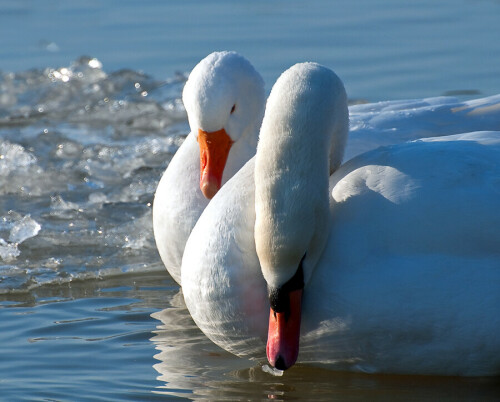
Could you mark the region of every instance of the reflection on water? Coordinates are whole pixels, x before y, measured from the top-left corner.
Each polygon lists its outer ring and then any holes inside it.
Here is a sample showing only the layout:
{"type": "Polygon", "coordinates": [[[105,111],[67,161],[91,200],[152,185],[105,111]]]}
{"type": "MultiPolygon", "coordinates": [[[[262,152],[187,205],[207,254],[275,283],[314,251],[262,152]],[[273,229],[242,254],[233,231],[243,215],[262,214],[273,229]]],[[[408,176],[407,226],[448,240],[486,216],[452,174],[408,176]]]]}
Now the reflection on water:
{"type": "Polygon", "coordinates": [[[184,396],[189,392],[197,396],[215,397],[215,393],[220,393],[220,379],[229,376],[233,371],[253,367],[255,363],[232,355],[212,343],[198,328],[192,319],[185,305],[181,291],[179,291],[170,301],[169,305],[166,309],[152,314],[152,317],[160,321],[155,332],[155,336],[151,339],[159,353],[154,357],[161,362],[154,365],[159,374],[158,379],[166,384],[158,388],[158,392],[164,392],[170,395],[184,396]]]}
{"type": "Polygon", "coordinates": [[[236,357],[220,349],[200,332],[190,317],[178,287],[164,271],[153,274],[130,274],[98,280],[80,280],[71,283],[37,287],[29,292],[12,295],[0,295],[0,400],[38,399],[57,400],[146,400],[179,398],[193,400],[251,400],[274,399],[278,400],[397,401],[420,400],[453,401],[462,400],[495,401],[500,393],[500,379],[481,379],[375,375],[336,372],[302,365],[295,366],[279,378],[262,371],[261,363],[236,357]]]}
{"type": "Polygon", "coordinates": [[[271,399],[275,400],[378,401],[438,400],[443,401],[472,400],[495,401],[500,393],[500,379],[478,379],[447,377],[401,376],[377,375],[336,372],[319,368],[298,365],[285,372],[282,377],[277,377],[265,372],[262,368],[261,363],[238,358],[219,348],[201,333],[191,318],[179,290],[170,300],[167,308],[151,314],[158,322],[151,340],[159,352],[154,356],[159,362],[152,367],[159,373],[158,380],[162,382],[153,392],[155,393],[198,400],[250,400],[271,399]]]}

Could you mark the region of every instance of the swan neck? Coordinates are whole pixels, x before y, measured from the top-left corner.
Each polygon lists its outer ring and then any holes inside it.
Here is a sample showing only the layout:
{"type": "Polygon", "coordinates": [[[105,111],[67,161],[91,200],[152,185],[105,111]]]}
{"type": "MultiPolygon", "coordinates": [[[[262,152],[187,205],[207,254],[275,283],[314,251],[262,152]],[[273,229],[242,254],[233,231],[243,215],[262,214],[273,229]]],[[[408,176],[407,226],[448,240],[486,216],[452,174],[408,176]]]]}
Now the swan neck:
{"type": "Polygon", "coordinates": [[[312,63],[306,63],[287,70],[277,81],[268,100],[257,149],[255,168],[255,202],[256,212],[255,235],[256,248],[263,274],[269,286],[277,288],[294,276],[304,255],[304,277],[307,282],[326,242],[329,222],[329,202],[328,183],[330,171],[340,165],[347,137],[348,123],[347,98],[342,82],[332,71],[312,63]]]}

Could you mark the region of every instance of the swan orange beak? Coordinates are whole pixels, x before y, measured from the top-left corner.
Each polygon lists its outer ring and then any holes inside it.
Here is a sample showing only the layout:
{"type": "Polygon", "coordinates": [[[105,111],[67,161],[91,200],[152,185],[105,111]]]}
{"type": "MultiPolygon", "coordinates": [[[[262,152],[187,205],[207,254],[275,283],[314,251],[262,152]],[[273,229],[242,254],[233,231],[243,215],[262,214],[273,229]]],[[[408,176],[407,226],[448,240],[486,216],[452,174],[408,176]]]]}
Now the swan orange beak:
{"type": "Polygon", "coordinates": [[[272,307],[270,310],[268,334],[266,352],[269,363],[274,367],[281,370],[285,370],[291,367],[296,361],[298,356],[299,348],[301,313],[302,288],[289,292],[289,310],[277,313],[272,307]]]}
{"type": "Polygon", "coordinates": [[[208,132],[198,129],[198,141],[200,149],[200,188],[202,192],[207,199],[212,199],[221,187],[222,177],[229,152],[233,142],[224,129],[213,132],[208,132]]]}

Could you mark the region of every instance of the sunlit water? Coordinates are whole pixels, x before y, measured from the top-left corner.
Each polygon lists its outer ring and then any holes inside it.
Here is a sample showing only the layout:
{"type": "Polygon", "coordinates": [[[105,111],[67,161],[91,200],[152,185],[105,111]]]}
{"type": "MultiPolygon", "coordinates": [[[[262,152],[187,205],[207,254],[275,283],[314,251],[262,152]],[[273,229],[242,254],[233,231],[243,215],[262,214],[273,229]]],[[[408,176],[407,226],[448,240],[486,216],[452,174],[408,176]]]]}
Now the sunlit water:
{"type": "Polygon", "coordinates": [[[403,6],[401,2],[295,2],[256,2],[228,7],[234,2],[218,1],[205,5],[195,2],[178,3],[97,2],[76,3],[0,1],[0,30],[10,33],[0,35],[0,282],[0,400],[162,399],[168,397],[217,400],[260,399],[386,400],[496,400],[500,392],[498,379],[477,379],[360,375],[333,372],[298,365],[278,378],[262,370],[261,363],[238,359],[215,346],[197,329],[185,307],[180,290],[164,270],[154,244],[151,221],[151,205],[158,180],[189,129],[180,97],[187,71],[200,59],[215,49],[236,49],[249,58],[265,77],[268,90],[281,71],[298,60],[311,59],[333,67],[346,82],[352,101],[434,96],[446,93],[491,95],[500,92],[500,23],[500,3],[495,1],[461,2],[426,2],[403,6]]]}

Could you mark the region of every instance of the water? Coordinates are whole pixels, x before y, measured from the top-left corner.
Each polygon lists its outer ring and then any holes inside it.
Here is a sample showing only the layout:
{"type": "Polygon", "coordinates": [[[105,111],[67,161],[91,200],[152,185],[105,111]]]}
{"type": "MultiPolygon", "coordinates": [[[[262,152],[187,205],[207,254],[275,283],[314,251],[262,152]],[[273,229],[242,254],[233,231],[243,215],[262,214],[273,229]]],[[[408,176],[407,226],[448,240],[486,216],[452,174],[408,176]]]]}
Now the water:
{"type": "Polygon", "coordinates": [[[453,93],[463,97],[500,93],[499,1],[425,1],[409,5],[394,1],[375,2],[267,2],[235,3],[226,1],[173,3],[119,1],[77,3],[0,0],[0,271],[0,400],[163,399],[169,397],[218,400],[255,399],[391,400],[495,400],[500,392],[499,380],[365,375],[338,373],[299,365],[279,378],[264,371],[259,363],[239,359],[217,348],[195,327],[184,305],[180,290],[164,270],[155,248],[151,226],[151,203],[158,180],[189,129],[180,96],[187,72],[205,55],[216,49],[236,49],[250,59],[265,78],[268,90],[281,71],[299,60],[312,59],[333,67],[344,80],[352,101],[413,98],[453,93]]]}
{"type": "Polygon", "coordinates": [[[326,0],[294,1],[292,5],[286,0],[241,2],[227,0],[167,2],[121,0],[75,2],[23,0],[0,0],[0,71],[19,71],[35,67],[64,66],[81,55],[88,54],[101,60],[109,71],[127,68],[148,73],[160,79],[171,78],[176,71],[188,71],[205,55],[215,50],[235,50],[248,57],[265,78],[269,88],[282,71],[298,61],[317,61],[333,68],[345,82],[348,94],[354,99],[382,100],[437,96],[450,91],[477,91],[485,95],[497,94],[500,83],[498,68],[500,61],[500,2],[496,0],[423,0],[411,3],[394,0],[373,1],[367,0],[342,0],[332,3],[326,0]]]}

